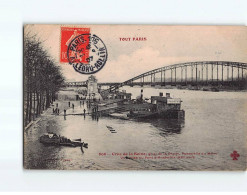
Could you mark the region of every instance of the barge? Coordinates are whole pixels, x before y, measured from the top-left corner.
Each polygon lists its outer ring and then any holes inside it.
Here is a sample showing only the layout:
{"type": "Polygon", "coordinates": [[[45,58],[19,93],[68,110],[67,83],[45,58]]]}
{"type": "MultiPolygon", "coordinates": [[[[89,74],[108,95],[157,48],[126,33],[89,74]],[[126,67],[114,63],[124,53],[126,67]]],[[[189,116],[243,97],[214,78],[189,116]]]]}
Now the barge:
{"type": "Polygon", "coordinates": [[[126,97],[121,91],[121,96],[119,96],[117,91],[114,95],[111,94],[110,98],[115,97],[123,97],[122,99],[116,98],[114,102],[113,100],[112,106],[104,107],[99,106],[102,114],[114,117],[123,119],[138,118],[163,118],[180,119],[184,119],[185,115],[185,111],[181,109],[181,104],[182,100],[179,98],[171,98],[170,93],[166,93],[165,98],[161,92],[159,96],[151,96],[151,102],[148,102],[149,99],[143,97],[143,90],[141,90],[141,95],[135,99],[131,100],[129,93],[126,93],[126,97]]]}

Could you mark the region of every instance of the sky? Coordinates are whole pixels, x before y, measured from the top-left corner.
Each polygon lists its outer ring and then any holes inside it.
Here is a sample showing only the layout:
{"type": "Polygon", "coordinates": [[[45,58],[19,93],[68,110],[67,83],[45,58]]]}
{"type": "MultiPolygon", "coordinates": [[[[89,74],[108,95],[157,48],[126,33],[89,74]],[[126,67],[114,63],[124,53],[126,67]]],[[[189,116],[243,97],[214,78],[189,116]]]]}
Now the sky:
{"type": "MultiPolygon", "coordinates": [[[[106,46],[108,54],[108,58],[104,67],[98,72],[94,74],[100,82],[122,82],[136,76],[153,69],[178,63],[198,61],[234,61],[247,63],[247,28],[243,26],[184,26],[140,25],[76,25],[76,27],[85,28],[90,28],[90,32],[100,37],[106,46]],[[120,38],[128,38],[132,39],[138,37],[145,37],[147,41],[120,41],[120,38]]],[[[43,41],[43,45],[51,57],[55,59],[56,64],[60,67],[66,81],[86,81],[89,75],[84,75],[75,71],[72,66],[67,63],[60,63],[61,25],[26,25],[24,29],[24,33],[29,32],[36,34],[43,41]]]]}

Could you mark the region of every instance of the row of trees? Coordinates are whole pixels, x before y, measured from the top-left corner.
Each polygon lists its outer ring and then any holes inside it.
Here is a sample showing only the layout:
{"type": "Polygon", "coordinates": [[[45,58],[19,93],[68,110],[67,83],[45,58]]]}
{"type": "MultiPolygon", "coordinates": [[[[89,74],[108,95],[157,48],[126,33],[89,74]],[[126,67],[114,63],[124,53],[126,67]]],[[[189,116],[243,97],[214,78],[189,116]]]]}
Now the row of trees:
{"type": "Polygon", "coordinates": [[[52,59],[44,48],[41,41],[37,37],[36,35],[32,36],[27,33],[24,37],[24,119],[25,127],[29,123],[36,117],[41,114],[44,110],[48,108],[55,99],[55,95],[59,90],[63,84],[64,78],[58,66],[56,66],[54,59],[52,59]]]}

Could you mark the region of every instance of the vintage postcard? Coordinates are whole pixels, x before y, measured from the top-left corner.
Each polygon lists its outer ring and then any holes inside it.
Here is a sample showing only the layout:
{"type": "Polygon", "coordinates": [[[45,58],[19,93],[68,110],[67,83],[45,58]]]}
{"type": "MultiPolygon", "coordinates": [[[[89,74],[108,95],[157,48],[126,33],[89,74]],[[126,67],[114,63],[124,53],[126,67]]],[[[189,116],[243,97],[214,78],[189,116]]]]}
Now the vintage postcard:
{"type": "Polygon", "coordinates": [[[247,148],[247,70],[247,28],[243,26],[181,26],[147,25],[57,25],[26,24],[24,28],[23,39],[23,143],[23,160],[25,169],[77,170],[194,170],[198,171],[211,170],[246,170],[247,148]]]}

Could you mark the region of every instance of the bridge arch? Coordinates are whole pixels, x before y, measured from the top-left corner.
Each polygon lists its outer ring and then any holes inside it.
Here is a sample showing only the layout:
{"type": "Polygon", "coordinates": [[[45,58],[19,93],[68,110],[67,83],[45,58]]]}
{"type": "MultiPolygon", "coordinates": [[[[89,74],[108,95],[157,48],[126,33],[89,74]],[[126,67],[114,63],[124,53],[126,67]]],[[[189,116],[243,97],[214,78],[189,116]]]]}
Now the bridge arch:
{"type": "Polygon", "coordinates": [[[206,85],[213,84],[213,85],[237,83],[245,83],[246,77],[247,63],[238,62],[222,61],[198,61],[192,62],[181,63],[165,66],[148,71],[118,84],[112,85],[106,90],[102,91],[102,92],[116,89],[126,85],[146,85],[144,84],[151,85],[187,85],[189,84],[194,85],[201,84],[206,85]],[[160,74],[160,76],[156,78],[156,74],[160,74]],[[150,79],[144,79],[148,77],[150,79]],[[169,75],[166,74],[169,73],[169,75]]]}

